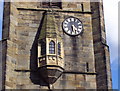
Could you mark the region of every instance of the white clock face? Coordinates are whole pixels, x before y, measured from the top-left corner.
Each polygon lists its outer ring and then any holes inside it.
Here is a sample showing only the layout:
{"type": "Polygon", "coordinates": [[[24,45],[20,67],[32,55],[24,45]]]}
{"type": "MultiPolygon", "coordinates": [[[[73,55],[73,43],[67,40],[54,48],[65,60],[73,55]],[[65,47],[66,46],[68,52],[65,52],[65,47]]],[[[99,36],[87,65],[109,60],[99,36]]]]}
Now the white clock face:
{"type": "Polygon", "coordinates": [[[70,35],[78,35],[82,32],[83,28],[82,22],[77,18],[73,17],[69,17],[63,21],[62,25],[64,32],[70,35]]]}

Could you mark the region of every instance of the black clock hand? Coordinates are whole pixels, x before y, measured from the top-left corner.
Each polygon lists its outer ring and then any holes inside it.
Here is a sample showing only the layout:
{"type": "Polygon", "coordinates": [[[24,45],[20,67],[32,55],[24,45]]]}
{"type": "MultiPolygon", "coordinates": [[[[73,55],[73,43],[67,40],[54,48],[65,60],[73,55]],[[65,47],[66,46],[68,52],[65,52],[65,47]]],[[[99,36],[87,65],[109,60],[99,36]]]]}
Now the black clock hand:
{"type": "Polygon", "coordinates": [[[77,28],[76,29],[75,25],[70,26],[72,27],[72,31],[76,34],[77,28]]]}

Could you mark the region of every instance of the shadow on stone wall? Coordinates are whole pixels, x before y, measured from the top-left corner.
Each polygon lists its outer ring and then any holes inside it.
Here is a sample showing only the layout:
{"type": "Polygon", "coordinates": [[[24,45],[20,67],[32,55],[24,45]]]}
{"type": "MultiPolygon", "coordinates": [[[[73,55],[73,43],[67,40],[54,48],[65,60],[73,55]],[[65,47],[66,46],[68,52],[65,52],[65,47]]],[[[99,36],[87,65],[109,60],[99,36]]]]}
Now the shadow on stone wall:
{"type": "Polygon", "coordinates": [[[0,40],[0,91],[3,91],[1,90],[5,89],[5,81],[6,77],[5,79],[6,69],[6,64],[5,66],[6,62],[7,50],[7,39],[2,39],[4,40],[0,40]]]}
{"type": "Polygon", "coordinates": [[[38,53],[38,49],[37,51],[38,45],[38,41],[40,34],[43,23],[44,18],[44,14],[47,12],[45,12],[44,11],[43,16],[40,22],[40,25],[37,32],[34,40],[33,43],[31,50],[30,57],[30,70],[31,70],[30,74],[30,78],[33,83],[37,85],[44,86],[48,86],[47,82],[46,84],[43,78],[41,77],[40,72],[39,74],[37,70],[38,68],[37,62],[38,60],[38,55],[37,57],[38,53]]]}

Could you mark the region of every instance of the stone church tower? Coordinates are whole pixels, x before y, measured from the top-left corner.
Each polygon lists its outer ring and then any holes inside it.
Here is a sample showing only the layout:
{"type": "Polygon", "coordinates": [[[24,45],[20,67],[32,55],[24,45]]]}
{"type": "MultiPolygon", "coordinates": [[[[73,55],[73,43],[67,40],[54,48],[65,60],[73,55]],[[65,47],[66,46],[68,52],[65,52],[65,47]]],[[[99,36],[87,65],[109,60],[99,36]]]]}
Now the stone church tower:
{"type": "Polygon", "coordinates": [[[3,29],[2,39],[1,44],[2,42],[2,79],[1,77],[2,83],[2,89],[112,89],[112,84],[111,78],[109,48],[106,42],[106,36],[104,23],[103,10],[103,6],[102,2],[76,2],[73,0],[73,2],[65,2],[65,0],[58,1],[60,2],[55,2],[55,0],[51,0],[51,3],[47,0],[43,2],[5,2],[4,5],[3,29]]]}

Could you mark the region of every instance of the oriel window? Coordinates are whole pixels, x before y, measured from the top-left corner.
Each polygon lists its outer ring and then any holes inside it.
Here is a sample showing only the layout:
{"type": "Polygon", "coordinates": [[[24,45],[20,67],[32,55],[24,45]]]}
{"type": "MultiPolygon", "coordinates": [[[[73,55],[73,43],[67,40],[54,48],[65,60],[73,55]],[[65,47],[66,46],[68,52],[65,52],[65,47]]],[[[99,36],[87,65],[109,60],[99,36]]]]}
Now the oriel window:
{"type": "Polygon", "coordinates": [[[58,43],[58,55],[61,55],[61,45],[62,44],[58,43]]]}
{"type": "Polygon", "coordinates": [[[55,54],[55,42],[53,41],[52,40],[49,44],[49,53],[51,54],[55,54]]]}

